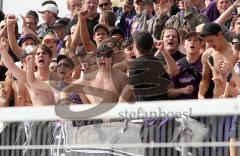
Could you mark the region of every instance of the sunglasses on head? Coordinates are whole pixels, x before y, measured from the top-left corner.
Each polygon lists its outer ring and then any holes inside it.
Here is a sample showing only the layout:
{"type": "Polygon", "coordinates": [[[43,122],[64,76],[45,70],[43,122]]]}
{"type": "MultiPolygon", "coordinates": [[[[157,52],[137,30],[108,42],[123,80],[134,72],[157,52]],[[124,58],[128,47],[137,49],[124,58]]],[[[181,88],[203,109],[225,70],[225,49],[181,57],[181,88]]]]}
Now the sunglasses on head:
{"type": "Polygon", "coordinates": [[[105,6],[105,7],[109,5],[109,3],[108,2],[104,3],[103,3],[98,6],[101,8],[105,6]]]}

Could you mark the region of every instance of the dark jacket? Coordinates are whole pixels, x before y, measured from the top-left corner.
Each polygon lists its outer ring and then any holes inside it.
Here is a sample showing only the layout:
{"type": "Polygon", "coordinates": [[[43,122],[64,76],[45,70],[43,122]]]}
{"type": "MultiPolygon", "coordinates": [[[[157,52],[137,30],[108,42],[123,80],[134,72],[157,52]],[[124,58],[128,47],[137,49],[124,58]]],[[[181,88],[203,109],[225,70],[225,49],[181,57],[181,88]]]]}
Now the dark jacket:
{"type": "Polygon", "coordinates": [[[138,101],[147,101],[164,100],[168,99],[167,92],[168,85],[169,79],[168,81],[168,76],[164,67],[160,62],[160,61],[153,56],[153,54],[149,54],[151,55],[145,55],[138,58],[133,61],[130,70],[130,84],[135,86],[134,87],[137,100],[138,101]]]}

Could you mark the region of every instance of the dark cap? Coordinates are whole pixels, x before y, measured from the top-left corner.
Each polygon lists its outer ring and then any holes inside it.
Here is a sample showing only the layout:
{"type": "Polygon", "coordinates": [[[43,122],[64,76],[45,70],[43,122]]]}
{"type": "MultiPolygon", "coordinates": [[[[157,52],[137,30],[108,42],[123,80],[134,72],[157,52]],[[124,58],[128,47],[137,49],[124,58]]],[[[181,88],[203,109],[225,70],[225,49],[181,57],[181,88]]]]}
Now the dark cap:
{"type": "Polygon", "coordinates": [[[104,29],[107,33],[109,36],[109,31],[107,27],[108,26],[106,26],[103,24],[98,24],[94,27],[93,31],[94,35],[96,33],[98,29],[104,29]]]}
{"type": "Polygon", "coordinates": [[[206,23],[203,27],[201,36],[202,34],[203,37],[211,35],[216,35],[220,32],[222,32],[221,26],[219,24],[215,23],[206,23]]]}
{"type": "Polygon", "coordinates": [[[67,18],[61,18],[59,19],[54,23],[52,27],[54,28],[59,27],[63,27],[68,25],[69,19],[67,18]]]}
{"type": "Polygon", "coordinates": [[[144,50],[148,50],[150,51],[152,47],[154,42],[153,43],[153,38],[151,34],[149,32],[143,31],[139,31],[141,32],[135,32],[133,33],[133,37],[136,43],[137,47],[138,47],[144,50]]]}
{"type": "Polygon", "coordinates": [[[120,29],[114,29],[110,32],[110,36],[114,36],[115,34],[119,34],[124,37],[122,38],[125,38],[125,36],[124,32],[120,29]]]}
{"type": "Polygon", "coordinates": [[[185,39],[185,40],[191,37],[195,37],[200,40],[201,40],[201,37],[199,33],[192,31],[194,32],[190,32],[186,34],[185,39]]]}
{"type": "Polygon", "coordinates": [[[74,63],[73,62],[68,56],[64,55],[61,55],[57,56],[57,63],[59,63],[62,59],[66,59],[69,64],[70,64],[71,68],[74,68],[74,63]]]}
{"type": "Polygon", "coordinates": [[[40,41],[37,36],[36,36],[32,34],[26,34],[22,39],[20,42],[20,46],[21,45],[27,40],[30,39],[34,41],[36,45],[41,43],[40,42],[40,41]]]}

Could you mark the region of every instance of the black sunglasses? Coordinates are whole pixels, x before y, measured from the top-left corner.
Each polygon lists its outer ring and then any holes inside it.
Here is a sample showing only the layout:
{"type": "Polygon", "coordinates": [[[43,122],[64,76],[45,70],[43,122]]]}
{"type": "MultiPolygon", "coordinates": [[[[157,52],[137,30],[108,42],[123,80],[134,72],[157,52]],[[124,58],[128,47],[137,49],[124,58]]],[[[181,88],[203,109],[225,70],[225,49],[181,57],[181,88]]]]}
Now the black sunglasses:
{"type": "Polygon", "coordinates": [[[70,67],[72,66],[67,63],[61,63],[57,64],[58,69],[60,67],[72,68],[70,67]]]}
{"type": "Polygon", "coordinates": [[[109,5],[109,3],[107,2],[105,3],[103,3],[99,5],[99,6],[101,9],[104,5],[105,7],[109,5]]]}
{"type": "Polygon", "coordinates": [[[112,53],[97,53],[96,57],[98,58],[105,57],[103,58],[108,58],[112,57],[112,53]]]}

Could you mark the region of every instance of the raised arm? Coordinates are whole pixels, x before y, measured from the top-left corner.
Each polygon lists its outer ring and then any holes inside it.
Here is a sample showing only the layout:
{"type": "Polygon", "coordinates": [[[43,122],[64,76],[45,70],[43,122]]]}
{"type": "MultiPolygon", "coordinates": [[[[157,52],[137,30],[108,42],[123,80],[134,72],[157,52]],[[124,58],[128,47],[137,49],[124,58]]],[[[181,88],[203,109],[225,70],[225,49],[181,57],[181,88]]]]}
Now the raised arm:
{"type": "Polygon", "coordinates": [[[80,28],[80,32],[82,41],[85,48],[87,52],[93,51],[96,50],[97,47],[96,46],[91,40],[90,37],[87,26],[88,10],[84,10],[80,12],[80,23],[81,21],[80,28]]]}
{"type": "Polygon", "coordinates": [[[202,56],[202,65],[203,63],[202,77],[199,87],[198,98],[200,99],[204,99],[204,97],[209,87],[211,79],[211,68],[209,67],[208,60],[208,56],[209,56],[208,52],[205,51],[202,56]]]}
{"type": "Polygon", "coordinates": [[[4,87],[9,96],[8,99],[9,100],[13,93],[12,87],[13,77],[12,79],[12,74],[8,72],[4,81],[4,87]]]}
{"type": "Polygon", "coordinates": [[[77,11],[76,12],[78,16],[78,20],[74,34],[70,45],[70,50],[75,52],[78,45],[81,40],[80,29],[81,22],[80,18],[81,14],[80,16],[80,11],[75,10],[77,11]]]}
{"type": "Polygon", "coordinates": [[[172,56],[164,49],[164,45],[162,41],[160,40],[158,41],[157,42],[156,40],[155,45],[158,49],[159,50],[155,53],[155,57],[156,57],[161,54],[162,54],[166,62],[167,66],[167,73],[172,76],[174,76],[178,75],[180,71],[179,72],[179,68],[172,56]]]}
{"type": "Polygon", "coordinates": [[[29,55],[26,57],[27,65],[27,82],[30,87],[33,88],[41,90],[45,90],[46,91],[51,92],[52,90],[50,86],[50,85],[43,81],[37,80],[34,74],[34,66],[35,68],[34,61],[34,55],[29,55]]]}
{"type": "Polygon", "coordinates": [[[222,15],[215,20],[215,23],[217,23],[222,26],[224,26],[225,22],[231,18],[232,18],[232,13],[237,11],[237,8],[240,7],[240,2],[237,0],[222,14],[222,15]]]}
{"type": "Polygon", "coordinates": [[[37,35],[28,27],[25,17],[22,15],[21,16],[23,25],[22,26],[22,31],[24,35],[29,34],[37,35]]]}
{"type": "Polygon", "coordinates": [[[7,18],[6,23],[7,27],[7,31],[9,43],[11,48],[18,58],[20,59],[22,55],[24,50],[20,47],[18,46],[15,33],[15,29],[17,21],[17,20],[16,16],[12,15],[9,15],[7,18]]]}
{"type": "Polygon", "coordinates": [[[9,46],[8,42],[6,38],[1,38],[0,41],[0,51],[2,59],[2,60],[4,64],[13,75],[15,77],[19,80],[26,82],[26,75],[25,71],[24,71],[15,65],[15,64],[12,58],[9,54],[8,52],[9,48],[9,46]]]}
{"type": "Polygon", "coordinates": [[[69,57],[72,61],[74,65],[74,69],[72,73],[72,79],[75,80],[79,79],[81,76],[81,63],[74,52],[70,51],[67,53],[69,57]]]}

